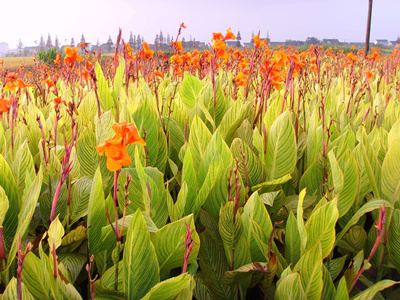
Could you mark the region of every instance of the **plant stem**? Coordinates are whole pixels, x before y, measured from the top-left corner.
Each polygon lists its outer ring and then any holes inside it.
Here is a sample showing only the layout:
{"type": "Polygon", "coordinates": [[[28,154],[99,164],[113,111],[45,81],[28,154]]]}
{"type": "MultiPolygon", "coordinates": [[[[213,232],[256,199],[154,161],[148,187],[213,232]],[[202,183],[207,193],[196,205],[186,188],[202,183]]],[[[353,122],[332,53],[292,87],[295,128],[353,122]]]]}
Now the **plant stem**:
{"type": "MultiPolygon", "coordinates": [[[[114,172],[114,192],[113,196],[114,204],[115,222],[115,231],[117,239],[117,241],[120,241],[121,237],[119,233],[118,216],[118,207],[117,209],[118,201],[117,195],[118,187],[118,178],[120,171],[120,170],[114,172]]],[[[123,224],[122,225],[123,227],[123,224]]]]}

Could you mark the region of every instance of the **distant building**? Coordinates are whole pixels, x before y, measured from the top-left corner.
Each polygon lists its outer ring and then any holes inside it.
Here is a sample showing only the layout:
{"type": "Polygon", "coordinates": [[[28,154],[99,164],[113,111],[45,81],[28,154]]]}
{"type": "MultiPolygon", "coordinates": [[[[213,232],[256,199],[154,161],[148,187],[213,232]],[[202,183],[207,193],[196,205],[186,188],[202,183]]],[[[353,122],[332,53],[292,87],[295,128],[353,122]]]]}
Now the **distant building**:
{"type": "Polygon", "coordinates": [[[2,42],[0,44],[0,56],[3,56],[7,54],[9,50],[9,48],[8,43],[2,42]]]}
{"type": "Polygon", "coordinates": [[[342,43],[337,39],[323,39],[322,42],[322,44],[327,45],[339,45],[342,43]]]}
{"type": "Polygon", "coordinates": [[[374,41],[374,44],[377,45],[389,46],[389,41],[385,39],[378,39],[374,41]]]}
{"type": "Polygon", "coordinates": [[[228,40],[230,41],[225,41],[226,45],[229,47],[236,48],[236,47],[241,48],[242,46],[240,41],[236,40],[228,40]]]}

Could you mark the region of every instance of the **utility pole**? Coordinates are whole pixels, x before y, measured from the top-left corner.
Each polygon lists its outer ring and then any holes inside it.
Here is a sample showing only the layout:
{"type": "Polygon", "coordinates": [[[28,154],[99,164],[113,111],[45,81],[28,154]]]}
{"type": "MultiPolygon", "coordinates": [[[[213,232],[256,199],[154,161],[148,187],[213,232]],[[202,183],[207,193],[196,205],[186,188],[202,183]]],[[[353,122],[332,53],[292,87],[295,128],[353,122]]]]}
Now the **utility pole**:
{"type": "Polygon", "coordinates": [[[366,57],[369,51],[370,32],[371,26],[371,22],[372,10],[373,0],[369,0],[368,16],[367,25],[366,37],[365,44],[365,55],[366,57]]]}

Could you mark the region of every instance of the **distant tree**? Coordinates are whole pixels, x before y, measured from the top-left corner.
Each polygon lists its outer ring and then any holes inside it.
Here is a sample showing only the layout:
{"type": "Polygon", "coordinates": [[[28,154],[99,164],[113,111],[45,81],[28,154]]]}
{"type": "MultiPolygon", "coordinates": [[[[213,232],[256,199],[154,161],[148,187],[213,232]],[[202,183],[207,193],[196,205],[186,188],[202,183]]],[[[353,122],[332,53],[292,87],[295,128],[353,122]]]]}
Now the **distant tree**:
{"type": "Polygon", "coordinates": [[[46,49],[50,49],[53,48],[52,42],[50,34],[49,33],[47,38],[46,45],[46,49]]]}
{"type": "Polygon", "coordinates": [[[137,48],[137,39],[135,34],[133,38],[133,43],[131,45],[135,51],[137,48]]]}
{"type": "Polygon", "coordinates": [[[41,36],[39,46],[39,50],[41,51],[45,50],[46,45],[42,34],[41,36]]]}
{"type": "Polygon", "coordinates": [[[170,44],[171,41],[169,33],[167,33],[167,37],[166,42],[168,44],[170,44]]]}
{"type": "Polygon", "coordinates": [[[318,38],[314,37],[307,37],[306,42],[307,46],[308,45],[314,44],[315,45],[320,43],[321,42],[318,38]]]}
{"type": "Polygon", "coordinates": [[[155,44],[159,44],[160,42],[159,36],[157,33],[155,39],[155,44]]]}
{"type": "Polygon", "coordinates": [[[130,32],[130,34],[129,43],[131,47],[134,47],[134,38],[132,32],[130,32]]]}
{"type": "Polygon", "coordinates": [[[19,56],[22,56],[23,54],[24,47],[20,38],[18,45],[17,46],[17,51],[19,56]]]}
{"type": "Polygon", "coordinates": [[[84,36],[82,33],[80,43],[86,43],[86,41],[84,36]]]}
{"type": "Polygon", "coordinates": [[[252,31],[251,39],[250,43],[252,44],[250,45],[254,45],[254,40],[253,39],[254,35],[254,31],[252,31]]]}
{"type": "Polygon", "coordinates": [[[98,38],[97,41],[97,43],[96,44],[98,48],[100,47],[100,43],[98,38]]]}
{"type": "Polygon", "coordinates": [[[164,36],[162,30],[160,30],[159,38],[159,42],[161,43],[164,43],[164,36]]]}
{"type": "Polygon", "coordinates": [[[73,46],[71,47],[75,46],[75,42],[73,37],[72,37],[70,42],[70,46],[73,46]]]}
{"type": "Polygon", "coordinates": [[[183,42],[181,42],[183,47],[186,48],[187,47],[186,40],[183,36],[182,41],[183,42]]]}
{"type": "Polygon", "coordinates": [[[56,34],[55,41],[55,47],[58,51],[60,47],[60,45],[59,40],[56,34]]]}
{"type": "Polygon", "coordinates": [[[238,30],[236,37],[237,40],[240,41],[242,40],[240,31],[238,30]]]}
{"type": "Polygon", "coordinates": [[[141,41],[142,43],[141,38],[139,34],[137,36],[136,45],[136,49],[140,49],[141,45],[141,41]]]}

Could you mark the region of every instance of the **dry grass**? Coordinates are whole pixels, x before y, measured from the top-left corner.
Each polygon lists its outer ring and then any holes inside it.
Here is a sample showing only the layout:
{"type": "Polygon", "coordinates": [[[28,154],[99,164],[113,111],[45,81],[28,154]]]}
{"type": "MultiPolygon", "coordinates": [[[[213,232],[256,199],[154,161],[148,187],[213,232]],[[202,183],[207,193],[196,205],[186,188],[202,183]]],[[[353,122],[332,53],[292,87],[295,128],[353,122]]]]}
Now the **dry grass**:
{"type": "Polygon", "coordinates": [[[3,61],[2,69],[12,70],[16,70],[21,64],[25,67],[29,67],[33,65],[34,63],[34,57],[2,57],[1,59],[0,57],[0,62],[3,61]]]}

